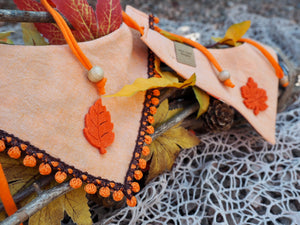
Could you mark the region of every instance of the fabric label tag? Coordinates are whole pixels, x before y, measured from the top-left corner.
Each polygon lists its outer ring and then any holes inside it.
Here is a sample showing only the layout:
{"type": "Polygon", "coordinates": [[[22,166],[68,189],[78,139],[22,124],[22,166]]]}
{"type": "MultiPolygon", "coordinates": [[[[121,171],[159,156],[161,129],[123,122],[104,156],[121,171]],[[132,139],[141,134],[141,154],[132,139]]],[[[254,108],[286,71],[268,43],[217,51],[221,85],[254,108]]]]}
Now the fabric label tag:
{"type": "Polygon", "coordinates": [[[189,46],[178,42],[174,42],[176,57],[178,62],[180,63],[194,67],[196,67],[195,59],[194,54],[193,48],[189,46]]]}

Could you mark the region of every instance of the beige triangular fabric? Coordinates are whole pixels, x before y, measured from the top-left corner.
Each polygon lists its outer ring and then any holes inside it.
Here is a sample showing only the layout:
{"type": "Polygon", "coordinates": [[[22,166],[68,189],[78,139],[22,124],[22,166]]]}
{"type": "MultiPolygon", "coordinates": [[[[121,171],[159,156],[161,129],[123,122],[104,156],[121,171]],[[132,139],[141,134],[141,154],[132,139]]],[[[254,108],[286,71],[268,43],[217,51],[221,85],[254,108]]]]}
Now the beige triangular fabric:
{"type": "MultiPolygon", "coordinates": [[[[112,145],[108,147],[106,155],[100,155],[98,149],[90,145],[83,135],[84,118],[90,108],[99,98],[95,85],[88,81],[85,69],[71,52],[67,45],[59,46],[26,46],[0,45],[0,129],[21,139],[40,149],[45,150],[47,154],[58,159],[62,162],[90,175],[119,183],[124,183],[133,155],[138,137],[142,113],[144,107],[145,93],[140,93],[130,98],[108,98],[102,97],[103,104],[111,114],[111,118],[114,125],[115,140],[112,145]]],[[[141,77],[147,78],[147,62],[148,50],[139,38],[139,34],[122,24],[121,28],[106,36],[99,39],[79,44],[82,49],[92,64],[102,67],[108,80],[106,86],[106,94],[112,94],[121,89],[124,85],[132,83],[136,78],[141,77]]]]}
{"type": "MultiPolygon", "coordinates": [[[[224,70],[230,71],[231,79],[235,86],[234,88],[227,87],[220,82],[217,77],[217,71],[205,56],[204,54],[196,49],[193,50],[196,67],[178,62],[175,49],[174,42],[148,27],[146,22],[147,15],[131,7],[127,7],[127,10],[130,14],[140,25],[145,27],[144,34],[141,38],[144,42],[159,58],[183,77],[187,80],[192,74],[196,73],[196,85],[211,95],[223,101],[232,106],[242,114],[257,131],[269,142],[275,144],[275,127],[277,107],[278,87],[278,79],[272,66],[262,53],[253,46],[249,44],[245,43],[238,47],[223,49],[208,49],[217,60],[224,70]],[[241,87],[246,85],[250,76],[257,84],[258,88],[266,90],[268,99],[266,103],[269,107],[255,116],[252,110],[246,107],[243,103],[244,99],[241,94],[241,87]]],[[[277,58],[276,53],[269,47],[265,46],[267,50],[271,53],[273,57],[277,58]]]]}

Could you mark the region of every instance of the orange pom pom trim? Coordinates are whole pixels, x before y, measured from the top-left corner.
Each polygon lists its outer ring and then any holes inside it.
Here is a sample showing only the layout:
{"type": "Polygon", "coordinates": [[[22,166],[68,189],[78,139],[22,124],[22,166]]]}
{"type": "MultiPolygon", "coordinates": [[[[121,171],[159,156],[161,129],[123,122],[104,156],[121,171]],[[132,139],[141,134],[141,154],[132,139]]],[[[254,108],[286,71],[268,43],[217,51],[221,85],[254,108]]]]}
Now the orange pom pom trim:
{"type": "Polygon", "coordinates": [[[42,159],[44,155],[42,154],[44,153],[36,153],[37,157],[40,159],[42,159]]]}
{"type": "Polygon", "coordinates": [[[23,144],[20,145],[22,151],[25,151],[27,149],[27,145],[23,144]]]}
{"type": "Polygon", "coordinates": [[[52,171],[51,167],[50,165],[45,163],[41,163],[39,167],[39,171],[41,175],[49,175],[52,171]]]}
{"type": "Polygon", "coordinates": [[[5,144],[3,140],[0,140],[0,152],[3,152],[6,148],[5,144]]]}
{"type": "Polygon", "coordinates": [[[72,188],[77,189],[81,187],[82,185],[82,180],[79,178],[72,178],[69,183],[72,188]]]}
{"type": "Polygon", "coordinates": [[[147,135],[145,135],[145,139],[144,140],[146,144],[150,145],[152,143],[152,139],[151,136],[147,135]]]}
{"type": "Polygon", "coordinates": [[[95,184],[89,183],[91,184],[87,184],[84,189],[86,192],[86,193],[91,194],[95,194],[97,192],[97,188],[95,184]]]}
{"type": "Polygon", "coordinates": [[[134,196],[130,199],[126,199],[128,200],[126,202],[129,207],[135,207],[137,203],[137,201],[135,197],[134,196]]]}
{"type": "Polygon", "coordinates": [[[118,191],[114,191],[113,193],[113,197],[114,201],[121,201],[123,199],[124,195],[122,191],[120,190],[118,191]]]}
{"type": "Polygon", "coordinates": [[[134,178],[137,180],[141,180],[143,176],[143,175],[142,171],[138,170],[137,169],[134,173],[134,178]]]}
{"type": "Polygon", "coordinates": [[[148,122],[151,124],[153,124],[155,121],[153,116],[148,116],[148,122]]]}
{"type": "Polygon", "coordinates": [[[12,147],[8,150],[8,154],[11,158],[16,159],[20,158],[21,154],[21,152],[19,148],[20,147],[14,146],[16,147],[12,147]]]}
{"type": "Polygon", "coordinates": [[[143,146],[142,150],[142,154],[145,156],[148,156],[150,154],[150,150],[148,146],[143,146]]]}
{"type": "Polygon", "coordinates": [[[153,98],[152,97],[151,102],[153,105],[158,105],[159,103],[159,99],[157,98],[153,98]]]}
{"type": "Polygon", "coordinates": [[[154,130],[153,126],[147,126],[146,128],[146,132],[149,134],[153,134],[155,130],[154,130]]]}
{"type": "Polygon", "coordinates": [[[136,193],[140,191],[140,186],[137,182],[133,182],[131,185],[132,187],[132,191],[136,193]]]}
{"type": "Polygon", "coordinates": [[[154,115],[157,113],[157,108],[153,106],[151,106],[150,108],[150,112],[153,116],[154,115]]]}
{"type": "Polygon", "coordinates": [[[147,164],[146,160],[142,159],[139,159],[139,166],[141,169],[145,169],[147,164]]]}
{"type": "Polygon", "coordinates": [[[54,167],[56,167],[60,164],[56,161],[51,161],[51,165],[54,167]]]}
{"type": "Polygon", "coordinates": [[[84,181],[85,180],[87,179],[87,176],[83,174],[81,177],[84,181]]]}
{"type": "Polygon", "coordinates": [[[61,183],[65,181],[67,177],[67,174],[64,172],[58,171],[55,175],[55,179],[57,183],[61,183]]]}
{"type": "Polygon", "coordinates": [[[6,137],[6,140],[9,144],[12,140],[12,138],[10,137],[6,137]]]}
{"type": "Polygon", "coordinates": [[[110,196],[110,191],[109,187],[101,187],[99,191],[100,196],[104,197],[105,198],[110,196]]]}
{"type": "Polygon", "coordinates": [[[23,164],[28,167],[35,167],[37,162],[35,157],[34,156],[26,155],[24,159],[23,160],[23,164]]]}
{"type": "Polygon", "coordinates": [[[159,95],[160,97],[160,91],[157,89],[153,90],[152,93],[153,95],[158,97],[159,95]]]}

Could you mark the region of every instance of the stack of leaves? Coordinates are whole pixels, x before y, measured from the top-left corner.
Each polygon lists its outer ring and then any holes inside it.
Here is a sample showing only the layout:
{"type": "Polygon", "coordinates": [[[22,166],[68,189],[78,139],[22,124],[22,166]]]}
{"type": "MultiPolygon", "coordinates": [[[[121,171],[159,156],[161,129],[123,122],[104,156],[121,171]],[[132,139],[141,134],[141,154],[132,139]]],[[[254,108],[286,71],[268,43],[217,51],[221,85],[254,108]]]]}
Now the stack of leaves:
{"type": "MultiPolygon", "coordinates": [[[[57,10],[71,23],[74,28],[72,32],[76,40],[80,42],[92,40],[106,35],[119,28],[122,22],[122,10],[120,0],[98,0],[95,11],[88,3],[86,0],[52,0],[51,2],[55,5],[57,10]]],[[[48,39],[49,44],[55,44],[57,45],[66,43],[64,37],[56,24],[34,23],[37,29],[44,37],[48,39]]],[[[30,11],[46,11],[42,4],[34,0],[13,0],[19,9],[30,11]]]]}

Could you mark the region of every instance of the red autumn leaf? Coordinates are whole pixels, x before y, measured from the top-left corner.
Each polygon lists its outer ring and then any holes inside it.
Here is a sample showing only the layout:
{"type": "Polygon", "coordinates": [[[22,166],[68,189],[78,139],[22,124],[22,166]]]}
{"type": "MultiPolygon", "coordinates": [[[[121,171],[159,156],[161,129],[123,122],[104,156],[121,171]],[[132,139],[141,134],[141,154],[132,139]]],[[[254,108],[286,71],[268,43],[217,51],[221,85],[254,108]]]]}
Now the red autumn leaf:
{"type": "Polygon", "coordinates": [[[111,122],[111,118],[110,114],[106,109],[106,107],[102,105],[102,103],[101,99],[98,99],[94,105],[90,107],[88,114],[86,114],[85,119],[85,127],[83,131],[84,134],[89,143],[93,146],[99,149],[99,150],[101,154],[105,154],[106,153],[106,149],[105,148],[109,146],[113,143],[114,139],[114,133],[112,132],[113,128],[113,123],[111,122]]]}
{"type": "MultiPolygon", "coordinates": [[[[75,29],[72,32],[76,40],[79,42],[87,41],[95,39],[110,33],[119,28],[122,22],[122,14],[121,10],[120,0],[98,0],[97,7],[97,19],[94,11],[91,7],[86,0],[51,0],[56,6],[58,11],[72,24],[75,29]]],[[[61,32],[56,24],[34,23],[40,33],[46,38],[47,38],[50,44],[66,44],[65,40],[61,32]]],[[[18,8],[22,10],[35,11],[46,11],[42,4],[34,0],[14,0],[14,1],[18,8]]]]}
{"type": "Polygon", "coordinates": [[[92,8],[88,3],[86,0],[52,0],[59,12],[63,14],[66,18],[73,26],[76,29],[73,32],[74,35],[76,40],[80,42],[85,41],[91,40],[95,39],[99,37],[98,32],[98,28],[97,23],[96,16],[93,9],[92,8]]]}
{"type": "Polygon", "coordinates": [[[269,107],[268,106],[265,102],[268,100],[267,95],[265,90],[258,87],[256,82],[254,82],[253,78],[250,77],[248,80],[247,84],[245,86],[241,87],[241,94],[244,99],[245,99],[243,102],[247,108],[252,109],[255,115],[258,115],[260,111],[263,111],[267,109],[269,107]]]}
{"type": "Polygon", "coordinates": [[[98,0],[96,7],[96,13],[99,27],[100,35],[101,36],[107,35],[108,34],[119,28],[122,22],[122,8],[120,2],[120,0],[98,0]]]}
{"type": "MultiPolygon", "coordinates": [[[[64,44],[65,40],[61,32],[56,24],[44,23],[35,23],[35,25],[39,32],[46,38],[47,38],[50,44],[64,44]]],[[[15,3],[19,9],[29,11],[46,11],[42,4],[33,0],[14,0],[15,3]]]]}

